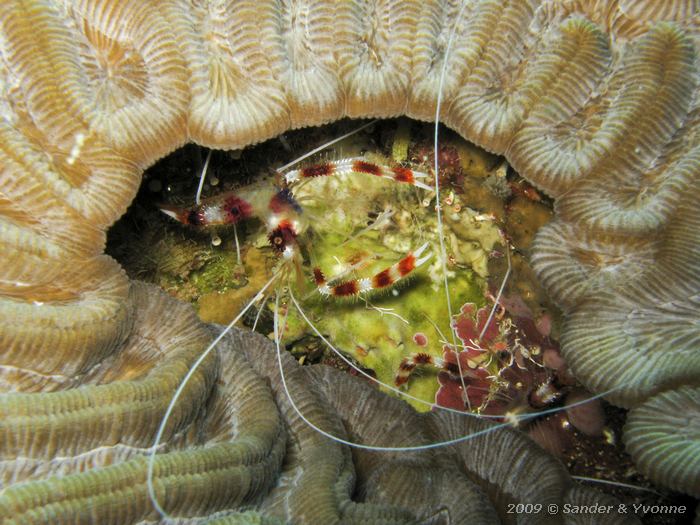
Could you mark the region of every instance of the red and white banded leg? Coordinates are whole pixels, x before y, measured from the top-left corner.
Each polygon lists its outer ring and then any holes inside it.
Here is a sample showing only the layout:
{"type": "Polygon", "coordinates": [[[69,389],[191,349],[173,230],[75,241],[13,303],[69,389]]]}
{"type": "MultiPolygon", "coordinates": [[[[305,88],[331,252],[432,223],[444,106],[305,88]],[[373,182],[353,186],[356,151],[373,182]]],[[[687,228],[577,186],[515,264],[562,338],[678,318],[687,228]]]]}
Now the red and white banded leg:
{"type": "Polygon", "coordinates": [[[421,256],[428,246],[427,241],[417,250],[408,254],[398,262],[371,277],[344,281],[337,284],[330,284],[319,268],[314,268],[314,277],[319,293],[325,296],[346,297],[357,296],[373,291],[389,288],[404,278],[431,258],[433,253],[421,256]]]}
{"type": "Polygon", "coordinates": [[[390,167],[370,162],[362,158],[349,158],[332,162],[328,162],[290,171],[284,175],[286,182],[290,184],[303,179],[326,176],[350,174],[368,174],[385,178],[391,179],[397,182],[410,184],[429,191],[434,189],[420,180],[429,177],[424,173],[415,171],[409,168],[399,166],[395,167],[390,167]]]}
{"type": "Polygon", "coordinates": [[[402,359],[395,377],[395,384],[397,387],[407,383],[412,373],[416,367],[429,365],[439,369],[444,369],[445,364],[442,358],[436,357],[427,353],[419,352],[417,353],[413,353],[402,359]]]}

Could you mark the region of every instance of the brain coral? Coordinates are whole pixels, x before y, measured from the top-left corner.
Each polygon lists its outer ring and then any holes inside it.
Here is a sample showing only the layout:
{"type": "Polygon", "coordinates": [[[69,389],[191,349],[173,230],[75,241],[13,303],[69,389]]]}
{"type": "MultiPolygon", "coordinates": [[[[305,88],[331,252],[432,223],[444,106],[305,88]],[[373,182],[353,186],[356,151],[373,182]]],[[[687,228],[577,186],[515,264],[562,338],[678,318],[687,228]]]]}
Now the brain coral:
{"type": "MultiPolygon", "coordinates": [[[[4,263],[0,267],[0,516],[7,522],[129,523],[159,519],[145,492],[145,457],[170,394],[212,335],[189,310],[149,287],[129,281],[115,262],[103,254],[106,229],[123,213],[137,191],[142,169],[188,140],[211,147],[239,148],[293,128],[331,121],[345,115],[435,117],[442,64],[447,61],[440,119],[475,143],[506,156],[523,177],[556,198],[557,219],[538,234],[532,259],[537,273],[567,314],[562,349],[576,376],[591,389],[632,410],[626,439],[640,469],[659,482],[699,496],[697,463],[700,372],[700,253],[698,50],[698,0],[578,0],[364,1],[4,0],[0,5],[0,240],[4,263]],[[688,417],[660,419],[659,411],[683,411],[688,417]],[[679,446],[674,425],[690,426],[679,446]],[[454,43],[446,54],[450,34],[456,22],[454,43]]],[[[194,376],[169,423],[155,469],[156,493],[172,516],[212,518],[212,523],[452,522],[510,520],[503,510],[506,502],[591,502],[601,497],[573,484],[558,463],[507,429],[443,451],[379,455],[352,451],[315,433],[300,421],[280,392],[277,372],[258,366],[269,346],[252,336],[236,334],[224,346],[230,350],[211,357],[194,376]]],[[[299,368],[285,360],[293,396],[315,422],[341,435],[382,445],[411,445],[459,436],[485,428],[487,423],[436,414],[420,416],[349,378],[328,370],[299,368]]],[[[635,523],[634,517],[609,516],[614,523],[635,523]]],[[[517,522],[543,523],[543,517],[521,516],[517,522]]],[[[575,523],[592,522],[600,516],[575,516],[575,523]]]]}

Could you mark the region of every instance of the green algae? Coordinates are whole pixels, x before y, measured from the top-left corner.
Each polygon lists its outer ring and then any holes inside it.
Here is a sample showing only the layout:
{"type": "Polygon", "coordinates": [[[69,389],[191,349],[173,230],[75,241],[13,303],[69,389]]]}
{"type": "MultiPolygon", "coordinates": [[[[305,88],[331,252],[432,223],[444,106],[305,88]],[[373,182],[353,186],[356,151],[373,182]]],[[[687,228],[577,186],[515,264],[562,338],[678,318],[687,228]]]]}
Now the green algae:
{"type": "Polygon", "coordinates": [[[200,295],[204,295],[209,293],[226,291],[234,282],[237,288],[240,284],[241,272],[238,271],[239,264],[235,250],[212,250],[211,258],[207,262],[205,266],[193,272],[190,277],[191,282],[195,287],[200,295]]]}
{"type": "Polygon", "coordinates": [[[139,226],[136,230],[130,230],[119,225],[111,233],[111,243],[118,245],[111,252],[123,265],[131,278],[143,280],[156,284],[174,296],[182,300],[195,303],[208,294],[225,292],[230,289],[236,289],[246,284],[247,278],[244,267],[238,263],[235,249],[231,249],[232,241],[228,239],[228,233],[223,234],[225,239],[219,247],[212,245],[212,234],[202,232],[193,233],[180,228],[173,228],[168,218],[156,211],[139,209],[132,212],[132,218],[136,220],[139,226]]]}
{"type": "MultiPolygon", "coordinates": [[[[242,265],[237,264],[236,254],[234,249],[233,256],[236,261],[236,267],[243,277],[238,282],[238,286],[230,286],[223,288],[215,288],[200,296],[195,304],[200,318],[208,323],[228,324],[246,305],[258,292],[269,278],[267,259],[265,253],[254,247],[247,247],[242,256],[242,265]]],[[[225,269],[218,275],[216,267],[203,269],[204,274],[213,273],[212,280],[227,274],[225,269]]]]}

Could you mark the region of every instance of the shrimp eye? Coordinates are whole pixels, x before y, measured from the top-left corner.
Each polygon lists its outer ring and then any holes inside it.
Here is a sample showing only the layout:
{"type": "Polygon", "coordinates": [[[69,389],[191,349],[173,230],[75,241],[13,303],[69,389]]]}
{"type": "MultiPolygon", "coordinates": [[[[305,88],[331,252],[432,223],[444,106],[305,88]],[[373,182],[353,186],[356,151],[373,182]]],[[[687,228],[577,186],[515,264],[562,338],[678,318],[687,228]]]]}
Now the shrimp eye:
{"type": "Polygon", "coordinates": [[[197,226],[201,225],[203,222],[203,218],[199,210],[191,210],[187,215],[186,220],[186,224],[197,226]]]}
{"type": "Polygon", "coordinates": [[[282,221],[277,228],[271,231],[268,238],[272,247],[279,253],[283,253],[287,247],[294,243],[297,235],[292,225],[287,221],[282,221]]]}

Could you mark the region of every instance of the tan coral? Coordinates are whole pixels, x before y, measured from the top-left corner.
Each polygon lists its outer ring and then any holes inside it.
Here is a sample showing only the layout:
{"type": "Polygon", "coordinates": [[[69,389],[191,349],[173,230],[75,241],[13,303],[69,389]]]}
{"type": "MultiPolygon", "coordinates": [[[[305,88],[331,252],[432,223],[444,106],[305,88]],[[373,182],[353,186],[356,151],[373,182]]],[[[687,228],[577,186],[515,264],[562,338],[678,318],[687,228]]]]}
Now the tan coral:
{"type": "Polygon", "coordinates": [[[689,20],[700,12],[700,5],[697,0],[670,0],[666,2],[656,2],[653,0],[619,0],[619,10],[630,18],[638,20],[650,22],[661,21],[674,21],[681,22],[689,20]]]}
{"type": "Polygon", "coordinates": [[[146,5],[138,1],[123,1],[116,6],[107,0],[78,2],[62,1],[65,11],[64,23],[71,29],[72,38],[78,44],[65,52],[77,53],[79,68],[72,68],[66,72],[65,89],[91,129],[118,151],[134,155],[141,165],[148,165],[171,149],[173,144],[184,140],[186,107],[189,96],[188,76],[183,58],[175,48],[176,40],[170,28],[155,5],[146,5]]]}
{"type": "Polygon", "coordinates": [[[334,47],[336,16],[336,3],[309,0],[304,2],[282,2],[277,31],[282,36],[282,42],[272,64],[273,74],[280,84],[285,93],[289,110],[290,124],[292,128],[323,123],[340,118],[345,112],[345,94],[339,76],[338,66],[333,52],[334,47]]]}
{"type": "Polygon", "coordinates": [[[607,398],[621,406],[630,407],[660,391],[686,383],[694,383],[700,375],[700,354],[696,351],[700,341],[698,314],[700,299],[696,291],[664,287],[665,297],[656,295],[654,288],[640,293],[636,290],[614,294],[609,292],[601,293],[576,308],[566,321],[562,337],[562,353],[575,375],[593,392],[607,392],[607,398]]]}
{"type": "Polygon", "coordinates": [[[649,267],[654,263],[662,241],[655,237],[639,238],[625,236],[613,237],[595,236],[585,229],[572,224],[557,220],[544,226],[538,233],[532,249],[532,263],[538,277],[554,301],[567,311],[582,301],[610,290],[623,290],[627,288],[635,288],[643,284],[649,267]]]}
{"type": "Polygon", "coordinates": [[[551,232],[560,226],[555,223],[543,229],[537,242],[544,249],[533,257],[535,269],[559,295],[566,294],[565,286],[571,286],[574,297],[562,297],[562,304],[571,307],[573,303],[568,299],[581,300],[575,295],[582,291],[589,297],[571,311],[562,337],[562,352],[578,378],[597,392],[615,389],[608,398],[624,406],[633,406],[650,395],[674,385],[696,382],[700,369],[697,348],[700,343],[700,328],[698,324],[698,287],[700,283],[697,240],[700,223],[700,207],[697,200],[698,175],[695,169],[689,190],[676,200],[671,223],[654,236],[648,233],[646,237],[623,236],[614,249],[604,246],[604,235],[582,253],[565,247],[580,245],[590,241],[591,234],[579,235],[580,240],[571,240],[556,245],[551,232]]]}
{"type": "Polygon", "coordinates": [[[277,38],[277,15],[274,2],[232,1],[207,4],[196,2],[174,0],[164,3],[165,13],[174,29],[182,37],[178,43],[190,69],[189,87],[191,95],[187,127],[190,138],[204,145],[222,148],[242,147],[280,133],[290,127],[289,119],[284,92],[278,79],[274,78],[270,55],[279,54],[277,38]]]}
{"type": "MultiPolygon", "coordinates": [[[[455,22],[463,7],[457,2],[446,2],[423,2],[417,21],[414,39],[411,74],[412,79],[406,115],[422,120],[433,120],[435,115],[438,89],[445,60],[448,62],[446,67],[450,74],[445,76],[442,88],[443,100],[450,100],[459,87],[464,76],[471,69],[477,53],[479,39],[486,23],[483,19],[489,15],[489,5],[466,4],[462,13],[462,23],[456,28],[449,55],[446,54],[448,43],[453,31],[453,26],[450,21],[455,22]]],[[[445,114],[444,104],[442,113],[445,114]]]]}
{"type": "Polygon", "coordinates": [[[535,11],[536,1],[502,3],[495,1],[487,1],[480,5],[476,15],[481,15],[482,9],[488,13],[481,21],[481,27],[467,34],[467,38],[472,41],[473,54],[471,66],[454,97],[449,102],[449,111],[445,117],[445,123],[489,151],[503,151],[526,112],[526,106],[537,96],[547,78],[555,73],[556,63],[554,68],[524,59],[536,43],[535,35],[528,32],[527,27],[535,11]]]}
{"type": "MultiPolygon", "coordinates": [[[[153,296],[153,291],[141,284],[135,284],[132,292],[135,309],[143,314],[136,321],[124,346],[119,352],[107,356],[89,355],[93,360],[101,358],[97,365],[93,361],[85,367],[79,383],[98,386],[42,395],[22,394],[2,399],[3,420],[0,430],[3,443],[3,482],[45,478],[51,475],[65,475],[127,459],[140,453],[151,445],[160,415],[170,399],[172,391],[210,337],[188,308],[161,294],[153,296]],[[126,407],[138,417],[128,417],[126,407]]],[[[200,369],[184,395],[165,440],[169,441],[177,428],[186,426],[197,414],[195,407],[206,398],[218,373],[217,359],[211,357],[200,369]]],[[[74,357],[53,353],[40,363],[43,367],[64,365],[76,361],[74,357]]]]}
{"type": "Polygon", "coordinates": [[[625,430],[625,444],[640,470],[658,483],[689,493],[700,499],[700,388],[686,386],[678,389],[658,394],[639,406],[630,411],[625,430]]]}
{"type": "Polygon", "coordinates": [[[620,178],[634,180],[642,170],[651,168],[653,161],[683,122],[693,96],[696,82],[693,65],[693,50],[689,38],[673,26],[662,25],[656,27],[638,41],[625,45],[611,66],[610,77],[597,87],[591,85],[580,95],[588,95],[589,101],[579,97],[579,104],[586,101],[588,107],[576,105],[562,108],[556,101],[542,108],[544,115],[532,118],[536,127],[514,141],[514,166],[523,173],[533,172],[533,182],[554,196],[558,196],[589,175],[598,180],[607,170],[622,171],[620,178]]]}
{"type": "Polygon", "coordinates": [[[413,0],[379,0],[370,2],[359,2],[345,1],[337,3],[336,12],[334,45],[338,63],[340,77],[346,97],[345,114],[351,117],[376,116],[396,116],[405,112],[407,95],[411,84],[410,68],[414,33],[420,2],[413,0]]]}
{"type": "Polygon", "coordinates": [[[98,2],[66,2],[61,5],[46,5],[41,9],[20,9],[6,2],[0,16],[6,41],[5,55],[24,95],[27,108],[38,129],[65,153],[70,152],[76,135],[80,133],[89,138],[94,133],[118,151],[126,154],[145,167],[185,138],[184,119],[188,96],[187,75],[183,58],[177,50],[170,29],[153,6],[146,7],[140,2],[120,2],[118,10],[106,0],[98,2]],[[22,35],[42,35],[41,39],[22,38],[22,35]],[[37,82],[43,89],[31,89],[37,82]],[[57,60],[58,56],[72,59],[57,60]],[[23,47],[14,47],[22,41],[23,47]]]}
{"type": "MultiPolygon", "coordinates": [[[[0,515],[14,523],[39,522],[72,523],[86,505],[92,508],[91,518],[101,523],[130,523],[157,517],[146,491],[146,455],[152,443],[163,413],[173,392],[212,336],[196,317],[191,308],[142,283],[135,283],[135,305],[142,314],[121,353],[105,360],[103,366],[92,372],[85,382],[94,386],[57,393],[36,395],[5,396],[0,400],[3,484],[36,480],[4,489],[0,495],[0,515]]],[[[285,430],[267,387],[239,354],[228,352],[221,370],[215,353],[206,359],[186,387],[162,438],[167,451],[157,457],[154,473],[155,490],[161,504],[174,515],[189,516],[237,507],[257,497],[256,491],[267,491],[274,482],[285,452],[285,430]],[[219,381],[218,391],[212,396],[211,389],[219,381]]]]}
{"type": "Polygon", "coordinates": [[[683,157],[676,163],[670,163],[661,170],[648,172],[645,177],[622,176],[619,170],[611,168],[604,180],[600,178],[582,182],[557,201],[557,209],[559,216],[565,220],[579,224],[581,228],[596,232],[612,234],[648,235],[659,230],[675,217],[675,208],[682,195],[691,190],[700,164],[700,147],[683,157]]]}
{"type": "Polygon", "coordinates": [[[92,260],[73,262],[72,267],[62,272],[49,283],[17,285],[13,294],[6,294],[2,302],[2,318],[0,322],[0,343],[2,362],[0,374],[4,391],[49,391],[77,385],[91,369],[120,348],[131,330],[135,313],[128,279],[117,263],[107,256],[100,256],[92,260]]]}
{"type": "MultiPolygon", "coordinates": [[[[1,203],[3,214],[3,243],[16,247],[35,256],[55,261],[61,258],[80,256],[85,257],[99,254],[103,248],[106,233],[92,223],[96,217],[76,203],[67,203],[69,196],[78,201],[86,195],[81,192],[82,182],[86,182],[87,176],[82,180],[60,176],[60,171],[54,169],[52,152],[48,151],[49,144],[30,141],[8,126],[2,126],[0,133],[2,140],[0,155],[2,161],[3,191],[1,203]]],[[[134,171],[131,175],[130,192],[126,195],[122,193],[121,198],[135,194],[134,171]]],[[[119,178],[115,176],[115,191],[119,186],[119,178]]],[[[110,220],[115,220],[118,214],[114,213],[110,220]]],[[[90,207],[94,207],[96,202],[90,202],[90,207]]],[[[126,208],[121,208],[118,213],[122,213],[126,208]]]]}
{"type": "Polygon", "coordinates": [[[572,17],[558,30],[569,37],[560,39],[562,49],[552,48],[552,59],[560,57],[568,60],[567,68],[554,80],[554,84],[545,96],[536,101],[509,146],[508,155],[515,168],[524,173],[528,173],[532,181],[551,195],[556,196],[573,183],[587,174],[600,154],[608,149],[600,129],[602,124],[599,112],[601,108],[599,86],[609,68],[612,57],[608,42],[604,34],[594,25],[582,18],[572,17]]]}
{"type": "Polygon", "coordinates": [[[635,38],[645,33],[654,22],[668,21],[680,24],[690,24],[700,14],[700,4],[695,0],[671,0],[660,2],[653,0],[544,0],[540,6],[540,16],[544,23],[553,23],[573,13],[585,14],[588,19],[603,27],[605,31],[620,40],[635,38]]]}

